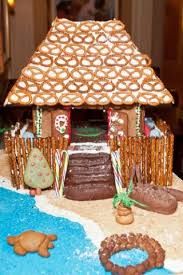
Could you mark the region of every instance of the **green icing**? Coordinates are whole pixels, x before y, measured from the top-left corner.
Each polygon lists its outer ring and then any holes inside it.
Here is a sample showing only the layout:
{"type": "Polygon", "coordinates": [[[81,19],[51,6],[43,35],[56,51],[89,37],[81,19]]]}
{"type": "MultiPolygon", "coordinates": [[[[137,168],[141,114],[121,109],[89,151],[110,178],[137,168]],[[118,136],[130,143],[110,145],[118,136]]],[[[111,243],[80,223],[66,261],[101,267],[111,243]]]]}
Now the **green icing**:
{"type": "Polygon", "coordinates": [[[30,153],[27,163],[26,168],[24,174],[24,180],[26,185],[32,188],[39,188],[44,189],[49,187],[53,184],[54,178],[51,170],[49,166],[47,161],[40,150],[36,148],[33,148],[30,153]]]}
{"type": "Polygon", "coordinates": [[[75,132],[74,133],[75,135],[83,137],[95,137],[99,136],[105,132],[104,130],[96,127],[83,127],[79,128],[80,127],[76,128],[75,132]]]}

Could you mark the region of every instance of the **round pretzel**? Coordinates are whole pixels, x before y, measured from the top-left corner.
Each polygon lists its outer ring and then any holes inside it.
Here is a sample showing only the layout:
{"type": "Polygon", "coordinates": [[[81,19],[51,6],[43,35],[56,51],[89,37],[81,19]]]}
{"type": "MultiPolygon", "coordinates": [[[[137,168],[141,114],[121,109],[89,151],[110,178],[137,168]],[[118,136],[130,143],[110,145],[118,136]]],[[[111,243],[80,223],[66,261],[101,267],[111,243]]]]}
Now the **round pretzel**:
{"type": "Polygon", "coordinates": [[[111,102],[116,105],[126,104],[129,105],[133,104],[135,101],[135,100],[134,96],[130,93],[126,92],[127,93],[122,92],[124,93],[114,93],[111,98],[111,102]]]}
{"type": "Polygon", "coordinates": [[[104,59],[104,63],[108,66],[126,66],[128,62],[127,58],[125,56],[119,55],[110,55],[108,56],[104,59]]]}
{"type": "Polygon", "coordinates": [[[84,56],[85,54],[85,47],[80,45],[74,44],[70,44],[65,46],[64,45],[63,52],[67,55],[71,55],[80,56],[84,56]]]}
{"type": "Polygon", "coordinates": [[[117,43],[119,44],[114,44],[114,47],[113,45],[112,50],[113,54],[122,54],[126,56],[128,55],[130,56],[134,55],[135,47],[132,45],[128,43],[117,43]]]}
{"type": "Polygon", "coordinates": [[[63,66],[76,67],[79,65],[79,62],[76,56],[72,55],[74,56],[68,55],[61,55],[55,59],[55,63],[59,66],[63,66]]]}
{"type": "Polygon", "coordinates": [[[102,93],[104,92],[99,93],[89,92],[86,97],[85,100],[85,102],[89,105],[99,105],[101,106],[106,105],[110,103],[110,99],[108,95],[106,94],[108,93],[102,93]]]}
{"type": "Polygon", "coordinates": [[[68,79],[69,77],[69,72],[66,68],[60,67],[54,66],[56,67],[50,67],[52,68],[48,71],[47,76],[49,78],[53,80],[57,80],[57,79],[61,80],[68,79]]]}
{"type": "Polygon", "coordinates": [[[145,77],[151,78],[156,75],[155,74],[154,70],[150,67],[145,67],[141,69],[142,73],[145,77]]]}
{"type": "Polygon", "coordinates": [[[98,93],[99,92],[112,92],[115,88],[115,86],[113,82],[112,81],[102,80],[98,80],[100,81],[93,82],[91,85],[91,90],[98,93]]]}
{"type": "Polygon", "coordinates": [[[131,38],[129,34],[125,31],[123,31],[119,33],[113,32],[110,33],[109,40],[111,43],[127,43],[129,42],[131,38]]]}
{"type": "Polygon", "coordinates": [[[39,52],[35,53],[32,57],[30,61],[34,64],[43,66],[47,67],[50,67],[51,66],[53,62],[53,58],[47,54],[37,53],[39,52]]]}
{"type": "Polygon", "coordinates": [[[138,101],[140,104],[147,105],[157,106],[160,103],[156,95],[157,94],[155,94],[151,92],[152,93],[145,92],[141,92],[139,96],[138,97],[138,101]]]}
{"type": "Polygon", "coordinates": [[[145,91],[163,91],[165,89],[164,85],[158,78],[154,79],[150,78],[145,78],[142,83],[141,86],[141,88],[145,91]]]}
{"type": "Polygon", "coordinates": [[[88,47],[87,52],[89,55],[96,55],[94,56],[98,55],[107,56],[110,52],[111,51],[109,47],[106,45],[92,45],[88,47]]]}
{"type": "Polygon", "coordinates": [[[15,83],[17,84],[15,84],[18,89],[27,91],[31,93],[38,93],[40,89],[40,85],[37,83],[35,83],[35,82],[24,77],[22,77],[15,83]]]}
{"type": "Polygon", "coordinates": [[[45,92],[49,92],[47,93],[52,92],[59,93],[63,91],[64,90],[64,86],[63,84],[56,81],[50,81],[50,79],[46,79],[48,80],[43,80],[45,81],[41,84],[43,85],[40,85],[40,90],[44,91],[45,92]]]}
{"type": "Polygon", "coordinates": [[[116,86],[116,88],[120,91],[138,91],[140,88],[140,84],[136,81],[135,81],[132,79],[125,79],[127,80],[122,79],[118,79],[116,86]]]}
{"type": "Polygon", "coordinates": [[[84,103],[84,99],[80,93],[78,92],[74,93],[69,93],[71,94],[67,93],[68,94],[62,93],[62,94],[59,99],[60,104],[64,105],[65,106],[71,106],[71,105],[75,106],[79,106],[83,104],[84,103]]]}
{"type": "Polygon", "coordinates": [[[137,69],[139,68],[127,67],[123,67],[125,68],[122,68],[119,74],[120,77],[125,80],[126,79],[140,79],[142,77],[142,73],[141,70],[137,69]]]}
{"type": "Polygon", "coordinates": [[[106,43],[109,39],[109,38],[106,34],[105,32],[100,32],[96,34],[96,42],[99,43],[106,43]]]}
{"type": "Polygon", "coordinates": [[[151,59],[146,55],[140,54],[136,54],[132,56],[130,62],[129,62],[132,66],[136,67],[140,66],[147,67],[151,65],[151,59]]]}
{"type": "Polygon", "coordinates": [[[84,21],[80,23],[79,27],[78,27],[81,32],[88,32],[86,33],[90,32],[94,32],[98,31],[97,32],[101,30],[101,26],[98,22],[92,21],[94,22],[90,21],[84,21]]]}
{"type": "Polygon", "coordinates": [[[95,75],[97,78],[106,79],[106,78],[109,79],[116,79],[118,75],[117,68],[118,67],[111,67],[113,68],[107,67],[98,67],[100,68],[95,71],[95,75]]]}
{"type": "Polygon", "coordinates": [[[40,48],[38,48],[40,52],[44,54],[48,54],[52,55],[57,56],[61,53],[61,49],[60,46],[59,46],[56,44],[52,44],[49,42],[44,41],[39,47],[40,48]]]}
{"type": "Polygon", "coordinates": [[[166,89],[164,91],[160,92],[157,93],[157,96],[160,101],[160,103],[164,104],[168,104],[174,102],[173,98],[169,91],[166,89]]]}
{"type": "Polygon", "coordinates": [[[56,23],[55,21],[55,26],[56,30],[60,32],[75,33],[77,29],[77,24],[75,22],[65,19],[57,19],[56,23]]]}
{"type": "Polygon", "coordinates": [[[115,32],[120,32],[124,30],[125,26],[121,21],[117,20],[110,20],[108,21],[104,23],[103,22],[103,27],[104,31],[108,33],[115,32]]]}
{"type": "Polygon", "coordinates": [[[14,104],[28,105],[32,103],[32,98],[30,94],[28,92],[20,90],[16,88],[9,93],[8,98],[8,102],[10,102],[14,104]]]}
{"type": "Polygon", "coordinates": [[[80,65],[82,66],[89,67],[96,66],[96,67],[100,66],[99,67],[103,65],[103,61],[101,57],[99,56],[89,55],[85,55],[87,56],[82,57],[80,61],[80,65]]]}
{"type": "Polygon", "coordinates": [[[70,93],[74,92],[87,93],[89,90],[89,86],[87,82],[70,81],[69,81],[66,85],[65,87],[67,91],[68,90],[70,93]]]}
{"type": "Polygon", "coordinates": [[[24,75],[27,79],[28,78],[38,81],[42,81],[44,78],[45,72],[43,71],[38,67],[30,65],[29,65],[22,70],[23,77],[24,75]]]}
{"type": "Polygon", "coordinates": [[[47,36],[48,41],[52,43],[60,43],[65,44],[69,43],[70,40],[70,36],[66,33],[62,34],[64,33],[53,32],[49,32],[47,36]]]}
{"type": "Polygon", "coordinates": [[[72,36],[72,42],[75,43],[80,43],[93,44],[93,43],[95,40],[94,36],[92,36],[94,35],[90,33],[90,34],[82,32],[78,32],[72,36]]]}
{"type": "Polygon", "coordinates": [[[46,94],[48,93],[40,92],[39,94],[35,95],[33,99],[33,103],[38,106],[45,106],[43,105],[53,106],[57,104],[58,103],[58,99],[57,96],[52,93],[46,94]]]}
{"type": "Polygon", "coordinates": [[[94,77],[93,72],[86,67],[87,68],[83,67],[78,68],[74,69],[73,69],[70,74],[72,78],[79,81],[84,81],[82,80],[88,81],[92,80],[94,77]]]}

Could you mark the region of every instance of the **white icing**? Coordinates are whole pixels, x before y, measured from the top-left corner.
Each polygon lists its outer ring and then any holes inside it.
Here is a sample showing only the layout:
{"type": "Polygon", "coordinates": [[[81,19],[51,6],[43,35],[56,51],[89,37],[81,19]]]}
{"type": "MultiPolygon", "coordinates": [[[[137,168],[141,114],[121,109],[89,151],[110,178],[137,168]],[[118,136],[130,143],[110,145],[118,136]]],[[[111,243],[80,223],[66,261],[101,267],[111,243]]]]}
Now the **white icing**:
{"type": "Polygon", "coordinates": [[[48,74],[49,77],[56,78],[56,73],[52,71],[49,71],[48,74]]]}
{"type": "Polygon", "coordinates": [[[36,103],[40,104],[44,103],[44,99],[40,97],[38,97],[35,99],[36,103]]]}
{"type": "Polygon", "coordinates": [[[25,82],[21,81],[18,83],[19,87],[26,88],[26,86],[25,82]]]}
{"type": "Polygon", "coordinates": [[[35,86],[30,86],[28,89],[28,91],[33,92],[37,92],[38,90],[39,89],[35,86]]]}
{"type": "Polygon", "coordinates": [[[35,74],[34,77],[35,79],[40,80],[42,79],[43,75],[44,74],[38,73],[40,74],[35,74]]]}
{"type": "Polygon", "coordinates": [[[152,86],[148,84],[144,84],[143,87],[145,90],[151,91],[152,90],[152,86]]]}
{"type": "Polygon", "coordinates": [[[164,102],[169,103],[171,102],[171,99],[167,94],[164,98],[164,102]]]}
{"type": "Polygon", "coordinates": [[[43,86],[44,89],[49,90],[50,90],[51,86],[47,83],[44,83],[43,86]]]}
{"type": "Polygon", "coordinates": [[[12,94],[10,97],[10,101],[11,100],[15,102],[19,99],[18,98],[16,94],[12,94]]]}
{"type": "Polygon", "coordinates": [[[43,64],[46,65],[51,65],[51,61],[48,59],[47,59],[43,61],[43,64]]]}

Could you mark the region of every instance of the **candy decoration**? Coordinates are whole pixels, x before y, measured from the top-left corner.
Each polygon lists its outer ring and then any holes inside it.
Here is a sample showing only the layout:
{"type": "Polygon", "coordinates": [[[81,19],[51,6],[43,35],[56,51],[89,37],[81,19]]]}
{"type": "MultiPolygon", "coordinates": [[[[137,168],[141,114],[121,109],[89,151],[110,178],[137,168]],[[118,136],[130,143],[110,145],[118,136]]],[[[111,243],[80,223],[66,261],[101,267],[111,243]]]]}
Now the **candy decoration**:
{"type": "Polygon", "coordinates": [[[35,121],[36,131],[36,135],[37,137],[41,137],[42,135],[42,108],[41,108],[37,106],[36,109],[36,116],[35,121]]]}
{"type": "Polygon", "coordinates": [[[66,129],[68,125],[68,119],[67,115],[63,114],[64,115],[58,115],[55,119],[55,127],[57,131],[61,134],[64,134],[66,131],[66,129]]]}
{"type": "Polygon", "coordinates": [[[56,195],[59,196],[59,184],[60,186],[59,181],[60,174],[61,162],[61,158],[60,151],[58,150],[56,150],[55,157],[55,187],[56,195]]]}
{"type": "Polygon", "coordinates": [[[24,180],[26,185],[32,188],[39,188],[44,189],[50,187],[53,183],[53,179],[54,181],[53,175],[49,166],[46,159],[45,158],[42,153],[38,148],[33,148],[31,152],[30,153],[24,175],[24,180]]]}
{"type": "Polygon", "coordinates": [[[122,191],[122,179],[121,170],[120,153],[118,149],[117,151],[115,151],[111,152],[111,157],[113,168],[115,180],[115,184],[117,192],[117,193],[121,193],[122,191]]]}
{"type": "Polygon", "coordinates": [[[61,198],[63,196],[64,186],[65,179],[67,171],[69,156],[67,151],[65,150],[61,151],[61,154],[59,150],[57,150],[55,156],[56,175],[55,177],[56,181],[55,188],[55,190],[58,197],[60,194],[61,198]],[[60,178],[60,170],[62,170],[61,181],[60,178]]]}
{"type": "Polygon", "coordinates": [[[64,186],[65,179],[67,171],[68,164],[69,160],[69,155],[67,151],[65,150],[63,150],[62,153],[62,161],[63,167],[61,181],[60,190],[60,194],[61,198],[63,196],[64,186]]]}
{"type": "Polygon", "coordinates": [[[140,137],[141,135],[141,108],[139,104],[136,108],[136,135],[140,137]]]}

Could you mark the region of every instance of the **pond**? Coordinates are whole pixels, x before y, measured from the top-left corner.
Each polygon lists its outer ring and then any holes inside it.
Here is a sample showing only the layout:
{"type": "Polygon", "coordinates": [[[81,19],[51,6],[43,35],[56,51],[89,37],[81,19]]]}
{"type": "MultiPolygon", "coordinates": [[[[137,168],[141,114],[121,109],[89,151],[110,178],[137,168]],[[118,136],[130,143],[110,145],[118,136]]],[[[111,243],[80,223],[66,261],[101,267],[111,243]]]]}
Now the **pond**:
{"type": "MultiPolygon", "coordinates": [[[[64,274],[72,275],[79,274],[83,275],[108,274],[102,267],[98,258],[97,248],[87,236],[82,225],[65,218],[56,217],[39,211],[39,210],[35,205],[35,200],[27,195],[23,195],[0,187],[0,272],[1,275],[45,275],[53,274],[57,275],[64,274]],[[57,234],[58,240],[54,242],[55,248],[50,250],[51,256],[48,258],[42,258],[37,253],[27,254],[25,257],[16,255],[13,251],[13,247],[7,244],[6,239],[8,235],[15,235],[30,229],[40,231],[48,234],[51,233],[57,234]]],[[[113,256],[113,261],[126,265],[127,264],[136,264],[144,260],[147,255],[143,251],[131,250],[113,256]]],[[[172,274],[164,269],[158,269],[147,273],[149,275],[155,275],[172,274]]]]}

